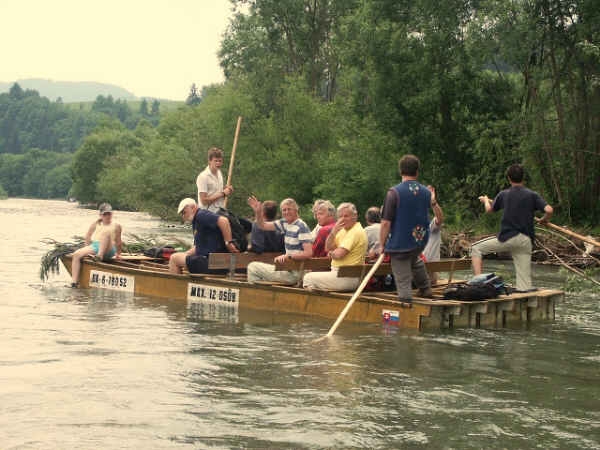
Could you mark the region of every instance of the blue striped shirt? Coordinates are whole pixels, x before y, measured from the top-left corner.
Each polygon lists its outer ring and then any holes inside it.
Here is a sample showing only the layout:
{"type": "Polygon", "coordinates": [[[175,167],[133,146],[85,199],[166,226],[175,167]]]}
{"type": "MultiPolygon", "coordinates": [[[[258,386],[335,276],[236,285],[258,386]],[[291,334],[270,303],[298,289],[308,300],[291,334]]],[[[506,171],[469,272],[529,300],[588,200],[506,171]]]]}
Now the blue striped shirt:
{"type": "Polygon", "coordinates": [[[292,254],[301,253],[303,250],[303,245],[307,243],[312,244],[312,237],[310,229],[303,220],[299,218],[291,224],[284,219],[280,219],[273,222],[276,229],[285,235],[284,240],[286,254],[292,254]]]}

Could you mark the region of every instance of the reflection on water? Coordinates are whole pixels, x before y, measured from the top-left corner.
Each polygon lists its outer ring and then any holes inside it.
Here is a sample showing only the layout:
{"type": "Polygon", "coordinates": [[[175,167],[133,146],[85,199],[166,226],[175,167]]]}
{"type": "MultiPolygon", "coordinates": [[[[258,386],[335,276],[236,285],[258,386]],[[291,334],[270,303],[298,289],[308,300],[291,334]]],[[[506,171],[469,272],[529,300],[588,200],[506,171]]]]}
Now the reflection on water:
{"type": "MultiPolygon", "coordinates": [[[[344,324],[330,341],[314,344],[312,340],[326,332],[331,323],[287,314],[268,314],[242,308],[218,321],[190,311],[184,302],[135,296],[111,291],[69,289],[65,272],[46,283],[38,282],[39,257],[48,249],[38,241],[49,236],[62,241],[85,231],[95,214],[67,203],[9,199],[0,203],[2,250],[0,289],[0,312],[3,322],[0,332],[0,448],[9,448],[300,448],[600,448],[600,414],[598,378],[600,371],[600,299],[588,294],[570,296],[557,308],[557,322],[504,330],[464,330],[390,333],[374,325],[344,324]]],[[[159,223],[138,213],[115,213],[127,232],[163,232],[159,223]]],[[[561,281],[553,269],[535,268],[538,284],[559,286],[561,281]]]]}

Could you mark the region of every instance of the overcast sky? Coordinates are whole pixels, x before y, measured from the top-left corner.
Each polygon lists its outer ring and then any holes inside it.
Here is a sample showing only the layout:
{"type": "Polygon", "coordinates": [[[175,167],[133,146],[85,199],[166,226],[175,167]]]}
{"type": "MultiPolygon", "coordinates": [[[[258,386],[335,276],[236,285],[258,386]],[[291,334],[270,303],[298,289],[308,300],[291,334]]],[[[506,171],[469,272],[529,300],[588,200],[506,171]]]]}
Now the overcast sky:
{"type": "Polygon", "coordinates": [[[0,0],[0,81],[8,82],[26,78],[44,78],[59,81],[94,81],[115,84],[127,89],[137,96],[146,96],[180,100],[185,100],[192,82],[200,86],[224,80],[217,57],[220,40],[232,13],[229,0],[0,0]]]}

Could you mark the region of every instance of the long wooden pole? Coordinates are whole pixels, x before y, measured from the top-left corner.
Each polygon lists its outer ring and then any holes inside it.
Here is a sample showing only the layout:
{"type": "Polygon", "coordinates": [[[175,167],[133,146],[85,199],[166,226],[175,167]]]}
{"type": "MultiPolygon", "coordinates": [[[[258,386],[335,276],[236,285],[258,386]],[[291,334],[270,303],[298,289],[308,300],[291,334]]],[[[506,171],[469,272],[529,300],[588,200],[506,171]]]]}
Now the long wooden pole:
{"type": "Polygon", "coordinates": [[[382,253],[373,265],[373,266],[364,278],[359,286],[340,314],[335,322],[332,326],[327,334],[323,337],[317,340],[321,340],[332,336],[345,317],[348,312],[356,300],[361,294],[369,281],[378,268],[381,264],[384,258],[385,253],[382,253]]]}
{"type": "MultiPolygon", "coordinates": [[[[232,180],[232,173],[234,165],[235,159],[236,149],[237,147],[239,134],[242,120],[242,116],[239,116],[237,122],[232,151],[228,170],[227,185],[230,185],[232,180]]],[[[224,200],[224,207],[226,208],[228,200],[228,196],[224,200]]]]}
{"type": "MultiPolygon", "coordinates": [[[[558,238],[567,242],[580,253],[585,256],[585,250],[584,250],[579,247],[571,240],[567,237],[561,234],[548,229],[543,228],[538,226],[536,229],[542,232],[547,233],[558,238]]],[[[600,265],[600,259],[596,258],[590,254],[587,254],[586,257],[588,257],[595,261],[600,265]]]]}
{"type": "Polygon", "coordinates": [[[584,236],[574,232],[564,227],[559,226],[549,222],[544,223],[539,221],[538,225],[548,227],[580,240],[586,242],[599,248],[600,248],[600,242],[597,241],[589,237],[584,236]]]}

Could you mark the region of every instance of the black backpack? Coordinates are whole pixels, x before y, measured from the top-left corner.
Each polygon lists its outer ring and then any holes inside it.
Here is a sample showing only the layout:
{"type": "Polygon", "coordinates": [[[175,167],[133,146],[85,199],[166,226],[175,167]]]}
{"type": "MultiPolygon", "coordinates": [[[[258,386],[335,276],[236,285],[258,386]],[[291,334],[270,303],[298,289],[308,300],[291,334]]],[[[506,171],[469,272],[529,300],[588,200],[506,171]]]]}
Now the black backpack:
{"type": "Polygon", "coordinates": [[[156,258],[161,258],[168,259],[172,253],[176,250],[171,246],[167,246],[161,247],[154,247],[146,249],[143,252],[144,255],[149,257],[156,258]]]}
{"type": "Polygon", "coordinates": [[[220,207],[216,213],[227,218],[230,224],[232,235],[232,240],[241,253],[247,251],[248,245],[247,234],[251,231],[252,223],[247,220],[242,218],[238,218],[235,214],[228,210],[220,207]]]}
{"type": "Polygon", "coordinates": [[[455,283],[448,286],[444,293],[444,298],[449,299],[469,301],[476,301],[496,298],[501,294],[508,294],[508,291],[502,278],[492,273],[486,273],[474,277],[466,283],[455,283]]]}

